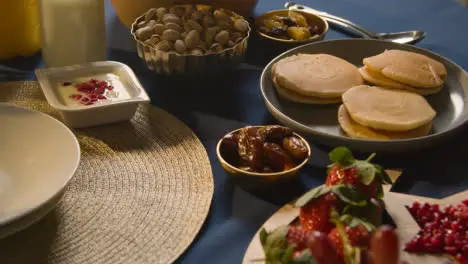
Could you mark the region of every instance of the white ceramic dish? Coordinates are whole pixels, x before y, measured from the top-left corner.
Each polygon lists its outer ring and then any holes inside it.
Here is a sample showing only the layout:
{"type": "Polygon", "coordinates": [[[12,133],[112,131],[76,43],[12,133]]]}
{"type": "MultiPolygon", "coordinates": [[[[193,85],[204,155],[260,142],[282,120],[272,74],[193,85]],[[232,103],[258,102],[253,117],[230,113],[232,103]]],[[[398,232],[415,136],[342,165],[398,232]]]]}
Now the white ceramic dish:
{"type": "Polygon", "coordinates": [[[148,103],[150,100],[144,89],[131,69],[127,65],[117,62],[107,61],[62,67],[41,69],[36,70],[36,75],[45,96],[49,104],[61,113],[65,123],[70,127],[79,128],[87,127],[123,121],[132,118],[140,103],[148,103]],[[109,98],[92,105],[82,105],[73,103],[68,96],[70,93],[69,87],[65,87],[61,84],[69,82],[74,83],[85,82],[91,78],[108,81],[116,88],[112,92],[116,94],[113,99],[109,98]]]}
{"type": "Polygon", "coordinates": [[[3,229],[20,220],[23,224],[11,231],[16,231],[30,225],[32,221],[22,221],[23,217],[37,211],[41,211],[36,217],[28,218],[35,221],[46,214],[56,204],[50,201],[57,201],[77,169],[80,159],[80,146],[75,136],[67,127],[57,120],[45,114],[25,108],[4,103],[0,103],[0,123],[2,128],[0,130],[0,236],[10,233],[3,229]]]}

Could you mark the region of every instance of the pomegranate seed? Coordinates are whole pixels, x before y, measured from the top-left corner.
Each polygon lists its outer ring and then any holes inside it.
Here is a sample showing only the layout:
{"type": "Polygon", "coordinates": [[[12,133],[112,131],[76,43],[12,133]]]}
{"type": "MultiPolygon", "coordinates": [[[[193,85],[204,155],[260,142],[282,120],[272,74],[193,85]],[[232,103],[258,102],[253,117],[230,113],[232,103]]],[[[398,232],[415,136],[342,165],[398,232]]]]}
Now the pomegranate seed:
{"type": "Polygon", "coordinates": [[[111,85],[110,85],[106,88],[109,90],[113,90],[115,88],[111,85]]]}
{"type": "Polygon", "coordinates": [[[104,94],[105,90],[104,88],[97,88],[96,91],[97,94],[104,94]]]}
{"type": "Polygon", "coordinates": [[[90,79],[89,83],[94,84],[98,83],[99,82],[95,79],[90,79]]]}
{"type": "Polygon", "coordinates": [[[88,97],[91,99],[95,99],[98,97],[94,94],[90,94],[88,97]]]}
{"type": "Polygon", "coordinates": [[[103,95],[99,95],[98,98],[98,99],[103,100],[107,99],[107,97],[103,95]]]}

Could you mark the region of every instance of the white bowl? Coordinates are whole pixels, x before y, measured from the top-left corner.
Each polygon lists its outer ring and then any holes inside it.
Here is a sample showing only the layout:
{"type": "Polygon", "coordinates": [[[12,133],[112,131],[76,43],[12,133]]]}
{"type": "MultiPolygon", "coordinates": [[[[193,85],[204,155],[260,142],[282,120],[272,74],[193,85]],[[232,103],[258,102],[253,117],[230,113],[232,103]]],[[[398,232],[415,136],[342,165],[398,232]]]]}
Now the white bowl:
{"type": "Polygon", "coordinates": [[[140,103],[149,103],[150,100],[146,92],[133,72],[127,65],[117,62],[107,61],[78,65],[41,69],[36,70],[36,75],[43,92],[49,104],[61,113],[65,123],[70,127],[79,128],[124,121],[132,118],[140,103]],[[68,82],[81,82],[92,78],[103,80],[110,80],[114,82],[115,90],[121,95],[112,100],[104,100],[92,105],[81,105],[70,100],[64,90],[69,88],[62,87],[61,84],[68,82]]]}
{"type": "Polygon", "coordinates": [[[0,237],[9,232],[4,229],[16,221],[21,221],[23,217],[36,211],[42,211],[41,215],[32,218],[28,221],[24,221],[20,227],[16,226],[15,231],[24,228],[44,215],[52,208],[51,201],[55,201],[54,206],[77,169],[80,159],[80,146],[75,136],[67,127],[57,120],[45,114],[25,108],[4,103],[0,103],[0,224],[0,237]],[[48,210],[41,209],[45,205],[48,210]]]}

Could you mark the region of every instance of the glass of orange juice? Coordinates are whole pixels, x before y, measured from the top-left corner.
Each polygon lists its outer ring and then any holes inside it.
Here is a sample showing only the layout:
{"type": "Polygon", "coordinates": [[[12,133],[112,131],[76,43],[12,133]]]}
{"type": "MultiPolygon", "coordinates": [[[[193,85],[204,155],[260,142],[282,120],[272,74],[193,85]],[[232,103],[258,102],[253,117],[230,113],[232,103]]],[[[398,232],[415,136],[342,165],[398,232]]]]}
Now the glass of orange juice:
{"type": "Polygon", "coordinates": [[[0,0],[0,59],[7,59],[19,56],[30,56],[37,52],[41,48],[40,31],[40,24],[38,0],[0,0]]]}

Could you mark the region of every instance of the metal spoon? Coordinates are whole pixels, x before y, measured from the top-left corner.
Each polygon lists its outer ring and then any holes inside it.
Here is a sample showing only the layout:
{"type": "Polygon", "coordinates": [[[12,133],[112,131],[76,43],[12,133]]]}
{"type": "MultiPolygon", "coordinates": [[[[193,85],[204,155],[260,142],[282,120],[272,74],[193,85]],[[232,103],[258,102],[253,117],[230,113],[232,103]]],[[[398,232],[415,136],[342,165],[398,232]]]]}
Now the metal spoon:
{"type": "Polygon", "coordinates": [[[319,11],[303,5],[297,4],[293,2],[286,2],[285,7],[290,10],[298,10],[307,12],[312,13],[321,17],[327,21],[330,25],[337,29],[353,36],[365,38],[385,40],[399,43],[408,44],[413,44],[420,41],[426,36],[426,32],[420,31],[410,31],[390,33],[378,33],[372,32],[346,19],[323,12],[319,11]]]}

